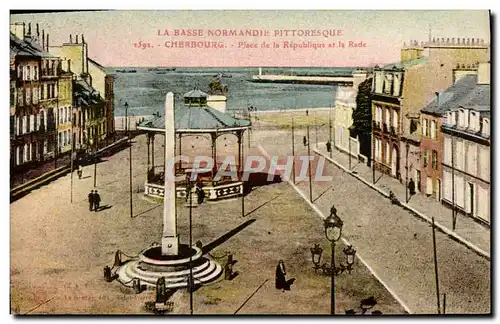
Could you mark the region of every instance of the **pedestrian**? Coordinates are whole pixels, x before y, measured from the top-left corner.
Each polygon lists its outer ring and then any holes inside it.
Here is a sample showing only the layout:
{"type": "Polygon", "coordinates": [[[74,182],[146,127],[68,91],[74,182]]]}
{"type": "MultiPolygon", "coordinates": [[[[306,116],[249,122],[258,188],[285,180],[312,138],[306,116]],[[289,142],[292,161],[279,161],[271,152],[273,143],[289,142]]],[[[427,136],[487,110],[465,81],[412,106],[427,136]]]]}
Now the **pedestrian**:
{"type": "Polygon", "coordinates": [[[326,144],[326,146],[327,152],[331,152],[331,143],[329,140],[326,144]]]}
{"type": "Polygon", "coordinates": [[[415,190],[415,183],[413,179],[411,178],[409,183],[408,186],[409,191],[410,195],[414,195],[416,193],[415,190]]]}
{"type": "Polygon", "coordinates": [[[80,180],[82,178],[83,170],[83,169],[81,165],[79,165],[78,168],[77,173],[80,180]]]}
{"type": "Polygon", "coordinates": [[[275,287],[283,292],[286,290],[290,290],[290,286],[287,281],[286,278],[286,271],[285,267],[284,262],[283,260],[280,260],[276,268],[276,276],[275,287]]]}
{"type": "Polygon", "coordinates": [[[198,204],[199,204],[203,203],[205,195],[203,189],[202,190],[202,185],[199,181],[197,184],[196,192],[197,191],[198,200],[198,204]]]}
{"type": "Polygon", "coordinates": [[[307,139],[305,135],[303,138],[303,145],[306,146],[307,146],[307,139]]]}
{"type": "Polygon", "coordinates": [[[95,190],[94,195],[94,211],[96,212],[98,211],[101,199],[99,194],[97,190],[95,190]]]}
{"type": "Polygon", "coordinates": [[[306,108],[306,116],[308,116],[308,110],[306,108]]]}
{"type": "Polygon", "coordinates": [[[92,211],[94,207],[94,192],[92,189],[91,191],[88,195],[89,209],[89,211],[92,211]]]}

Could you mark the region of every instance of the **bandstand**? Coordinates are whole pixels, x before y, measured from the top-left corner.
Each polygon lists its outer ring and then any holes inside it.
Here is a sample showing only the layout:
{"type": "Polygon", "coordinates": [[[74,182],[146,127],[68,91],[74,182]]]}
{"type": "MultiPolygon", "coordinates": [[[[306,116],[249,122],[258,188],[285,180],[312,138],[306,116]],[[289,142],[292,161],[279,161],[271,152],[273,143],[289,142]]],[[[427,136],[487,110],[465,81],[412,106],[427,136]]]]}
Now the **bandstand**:
{"type": "MultiPolygon", "coordinates": [[[[207,105],[208,94],[196,88],[183,95],[183,103],[175,105],[174,123],[175,127],[175,151],[178,156],[189,156],[189,162],[176,162],[175,167],[176,177],[183,180],[176,180],[176,197],[185,198],[193,170],[193,161],[195,156],[210,156],[215,163],[210,171],[198,174],[194,181],[203,190],[205,200],[212,201],[239,196],[243,193],[243,140],[244,132],[252,127],[249,120],[238,119],[224,112],[212,108],[207,105]],[[222,176],[219,180],[215,177],[218,171],[223,165],[223,161],[228,156],[233,156],[238,177],[222,176]],[[236,146],[229,143],[233,134],[236,146]],[[218,142],[222,149],[217,147],[218,142]]],[[[138,129],[146,132],[148,139],[147,143],[148,148],[147,178],[144,190],[145,195],[153,197],[163,198],[165,191],[164,185],[165,165],[155,165],[155,138],[159,135],[165,135],[165,116],[156,116],[138,124],[138,129]]],[[[193,189],[193,197],[197,197],[196,191],[193,189]]]]}

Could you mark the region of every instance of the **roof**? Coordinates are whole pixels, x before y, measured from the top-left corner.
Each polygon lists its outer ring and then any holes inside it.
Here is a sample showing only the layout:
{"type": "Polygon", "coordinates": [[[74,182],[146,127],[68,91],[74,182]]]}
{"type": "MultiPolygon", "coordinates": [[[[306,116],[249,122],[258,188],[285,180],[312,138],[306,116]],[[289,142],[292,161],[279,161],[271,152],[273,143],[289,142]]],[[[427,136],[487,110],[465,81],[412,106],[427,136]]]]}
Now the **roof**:
{"type": "Polygon", "coordinates": [[[206,93],[196,88],[190,91],[185,94],[184,93],[184,98],[207,98],[209,95],[206,93]]]}
{"type": "Polygon", "coordinates": [[[413,66],[415,66],[421,64],[427,63],[428,59],[427,57],[421,57],[421,58],[410,60],[396,62],[385,65],[381,68],[382,70],[401,69],[407,69],[413,66]]]}
{"type": "Polygon", "coordinates": [[[57,57],[48,52],[43,50],[34,38],[30,38],[28,37],[23,40],[18,37],[12,33],[10,33],[10,56],[28,56],[41,57],[45,58],[46,57],[50,57],[54,58],[57,57]]]}
{"type": "MultiPolygon", "coordinates": [[[[237,119],[228,114],[219,111],[207,106],[200,107],[196,106],[193,107],[184,105],[175,108],[175,128],[179,130],[221,130],[242,127],[247,127],[251,126],[251,121],[245,120],[237,119]]],[[[165,128],[165,116],[154,117],[138,124],[138,127],[157,129],[159,131],[163,131],[165,128]]]]}
{"type": "Polygon", "coordinates": [[[89,61],[96,66],[96,67],[105,72],[107,72],[106,68],[92,59],[90,58],[88,58],[88,62],[89,61]]]}
{"type": "Polygon", "coordinates": [[[84,80],[75,80],[73,86],[73,91],[75,103],[79,106],[88,106],[104,102],[100,98],[99,92],[91,86],[84,80]]]}
{"type": "Polygon", "coordinates": [[[490,112],[490,85],[477,85],[477,75],[466,75],[459,79],[450,87],[443,92],[439,94],[439,106],[438,103],[437,97],[420,111],[440,115],[460,107],[471,109],[482,112],[490,112]]]}

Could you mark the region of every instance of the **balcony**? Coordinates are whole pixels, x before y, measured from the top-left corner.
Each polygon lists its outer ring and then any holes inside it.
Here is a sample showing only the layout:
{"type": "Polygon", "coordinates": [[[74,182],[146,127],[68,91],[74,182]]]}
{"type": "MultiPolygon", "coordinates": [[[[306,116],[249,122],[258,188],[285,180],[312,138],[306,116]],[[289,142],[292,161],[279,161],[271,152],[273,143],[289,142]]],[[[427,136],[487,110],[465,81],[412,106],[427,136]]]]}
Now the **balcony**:
{"type": "Polygon", "coordinates": [[[392,136],[396,136],[397,135],[396,132],[396,128],[393,126],[391,126],[390,129],[390,133],[392,136]]]}
{"type": "Polygon", "coordinates": [[[378,131],[382,130],[381,129],[380,126],[380,122],[374,121],[373,122],[373,126],[372,124],[373,130],[378,131]]]}
{"type": "Polygon", "coordinates": [[[383,123],[383,131],[384,133],[388,133],[389,132],[388,129],[387,123],[383,123]]]}

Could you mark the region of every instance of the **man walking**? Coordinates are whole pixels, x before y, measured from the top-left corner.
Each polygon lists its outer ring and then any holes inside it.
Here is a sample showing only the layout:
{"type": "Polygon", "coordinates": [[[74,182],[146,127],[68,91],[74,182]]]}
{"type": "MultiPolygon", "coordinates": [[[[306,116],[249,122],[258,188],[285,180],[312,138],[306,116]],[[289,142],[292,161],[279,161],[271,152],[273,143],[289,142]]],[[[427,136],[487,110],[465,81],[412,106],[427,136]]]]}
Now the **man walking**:
{"type": "Polygon", "coordinates": [[[94,200],[94,211],[97,212],[99,208],[99,205],[101,200],[100,195],[99,195],[97,190],[95,190],[94,197],[93,202],[94,200]]]}
{"type": "Polygon", "coordinates": [[[94,192],[92,189],[91,191],[88,195],[89,209],[89,211],[92,211],[94,207],[94,192]]]}

